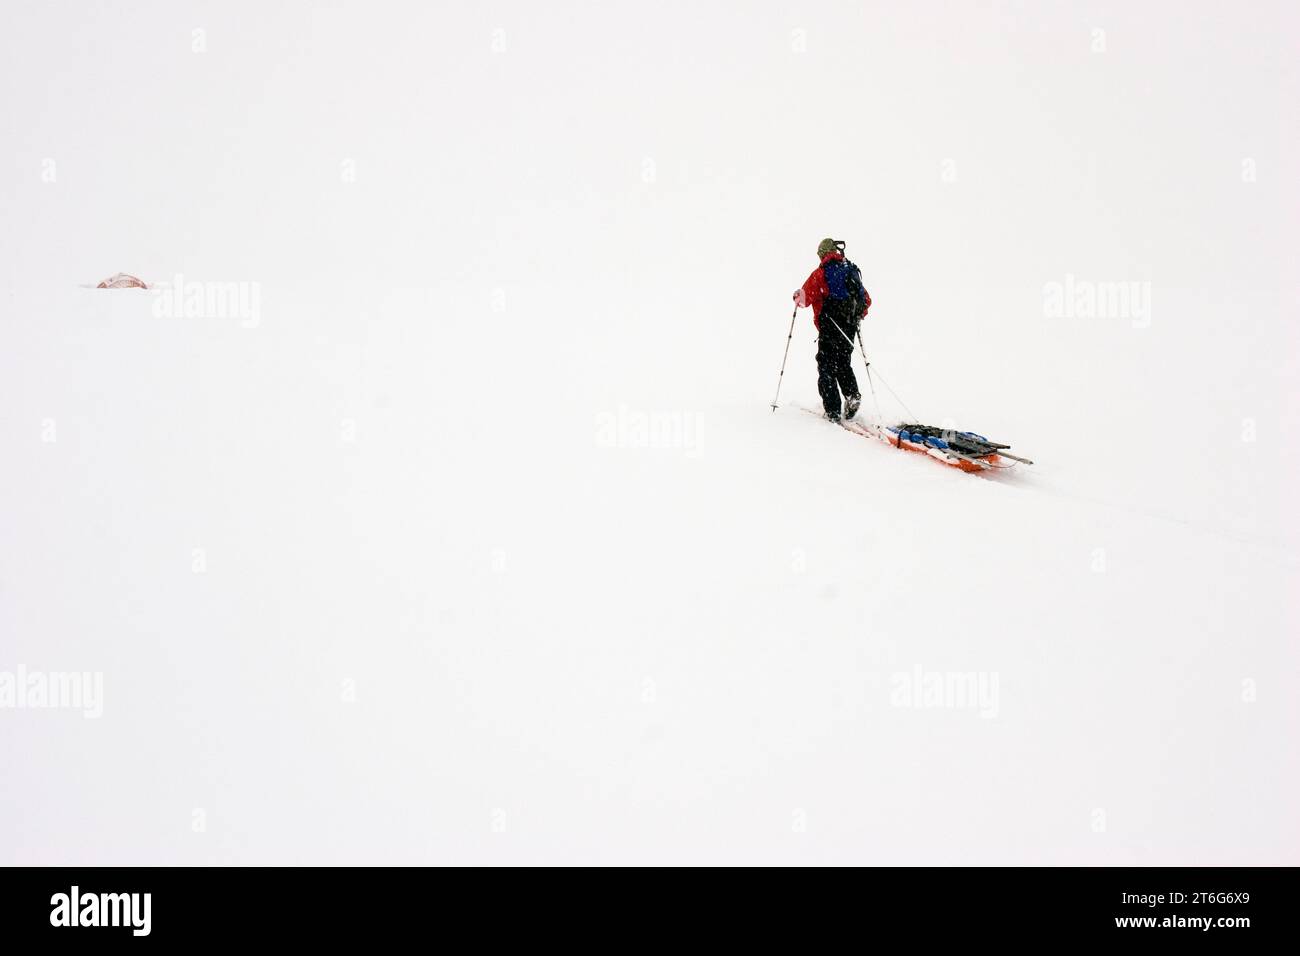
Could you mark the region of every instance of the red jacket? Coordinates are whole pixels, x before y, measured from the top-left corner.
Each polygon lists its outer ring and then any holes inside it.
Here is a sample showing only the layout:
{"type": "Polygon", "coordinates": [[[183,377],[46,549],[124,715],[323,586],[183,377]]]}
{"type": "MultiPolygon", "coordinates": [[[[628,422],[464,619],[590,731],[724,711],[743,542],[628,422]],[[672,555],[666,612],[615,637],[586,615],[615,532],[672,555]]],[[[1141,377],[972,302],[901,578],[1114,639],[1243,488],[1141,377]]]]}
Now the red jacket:
{"type": "MultiPolygon", "coordinates": [[[[814,324],[819,330],[819,319],[825,299],[829,291],[821,266],[832,259],[843,260],[843,254],[836,252],[832,252],[822,258],[819,267],[813,271],[799,291],[795,293],[794,299],[798,307],[811,306],[814,314],[814,324]]],[[[867,293],[865,304],[861,315],[866,316],[871,304],[871,297],[867,293]]]]}

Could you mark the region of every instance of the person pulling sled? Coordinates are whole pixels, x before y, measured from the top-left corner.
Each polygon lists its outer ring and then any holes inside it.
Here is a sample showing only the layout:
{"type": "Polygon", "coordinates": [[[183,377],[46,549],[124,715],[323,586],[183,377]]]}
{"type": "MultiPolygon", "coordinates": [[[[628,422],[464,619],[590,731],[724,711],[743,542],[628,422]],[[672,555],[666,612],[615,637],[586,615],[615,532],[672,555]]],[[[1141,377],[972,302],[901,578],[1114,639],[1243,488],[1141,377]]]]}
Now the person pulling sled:
{"type": "Polygon", "coordinates": [[[861,403],[861,394],[851,364],[854,340],[871,304],[871,299],[861,280],[860,269],[844,256],[845,242],[827,238],[818,243],[817,252],[820,263],[800,289],[792,295],[797,308],[811,306],[818,335],[817,365],[818,369],[818,387],[827,419],[834,422],[855,417],[861,403]]]}

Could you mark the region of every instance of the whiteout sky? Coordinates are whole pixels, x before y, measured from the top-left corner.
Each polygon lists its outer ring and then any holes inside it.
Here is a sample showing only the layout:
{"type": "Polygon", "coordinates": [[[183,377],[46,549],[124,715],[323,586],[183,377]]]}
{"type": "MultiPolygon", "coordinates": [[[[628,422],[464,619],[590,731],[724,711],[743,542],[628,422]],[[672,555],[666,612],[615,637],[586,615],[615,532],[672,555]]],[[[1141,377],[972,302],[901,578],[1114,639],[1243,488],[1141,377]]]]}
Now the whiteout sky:
{"type": "Polygon", "coordinates": [[[0,706],[2,863],[588,862],[1253,864],[1297,862],[1297,427],[1298,17],[1292,4],[1132,3],[13,3],[0,42],[0,544],[0,675],[93,674],[103,709],[0,706]],[[982,480],[853,437],[798,410],[817,407],[811,317],[799,314],[779,412],[769,410],[796,289],[824,235],[844,239],[876,302],[862,331],[874,366],[919,417],[1007,440],[1039,464],[1016,475],[982,480]],[[156,283],[237,284],[256,314],[165,309],[160,294],[90,288],[119,269],[156,283]],[[908,697],[935,676],[984,688],[979,701],[908,697]],[[1132,307],[1090,308],[1093,294],[1134,289],[1132,307]]]}

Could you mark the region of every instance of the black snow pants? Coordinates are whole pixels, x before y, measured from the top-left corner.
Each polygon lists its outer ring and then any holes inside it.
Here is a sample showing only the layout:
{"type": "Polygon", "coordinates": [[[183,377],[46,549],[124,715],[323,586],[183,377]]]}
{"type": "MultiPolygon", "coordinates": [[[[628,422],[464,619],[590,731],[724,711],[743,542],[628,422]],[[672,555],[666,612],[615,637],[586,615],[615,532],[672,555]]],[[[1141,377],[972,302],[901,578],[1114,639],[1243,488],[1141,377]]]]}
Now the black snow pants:
{"type": "Polygon", "coordinates": [[[851,365],[854,345],[852,339],[856,336],[860,317],[851,315],[851,303],[828,300],[823,307],[819,320],[818,349],[816,355],[818,370],[818,388],[827,417],[839,418],[841,414],[841,391],[846,399],[861,399],[859,387],[851,365]]]}

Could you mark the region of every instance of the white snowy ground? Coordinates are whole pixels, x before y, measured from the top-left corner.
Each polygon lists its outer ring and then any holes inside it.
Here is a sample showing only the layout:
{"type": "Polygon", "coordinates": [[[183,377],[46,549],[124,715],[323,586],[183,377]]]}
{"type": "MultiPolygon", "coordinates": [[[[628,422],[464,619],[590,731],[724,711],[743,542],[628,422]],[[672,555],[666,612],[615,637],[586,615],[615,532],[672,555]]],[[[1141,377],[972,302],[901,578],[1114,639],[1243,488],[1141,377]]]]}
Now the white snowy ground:
{"type": "Polygon", "coordinates": [[[1297,435],[1297,15],[1276,3],[1235,21],[1216,4],[1020,6],[841,4],[494,5],[31,4],[0,37],[3,118],[0,357],[0,672],[102,674],[102,717],[67,709],[1,707],[0,863],[638,862],[1275,864],[1300,862],[1297,435]],[[876,366],[918,415],[1006,440],[1039,464],[992,478],[969,477],[816,421],[811,319],[800,313],[779,412],[769,408],[796,288],[824,234],[844,238],[877,303],[863,331],[876,366]],[[157,294],[87,288],[115,271],[257,288],[258,315],[159,316],[157,294]],[[1067,283],[1149,283],[1150,314],[1052,318],[1044,287],[1067,283]],[[973,676],[983,696],[904,706],[917,672],[923,682],[973,676]]]}

